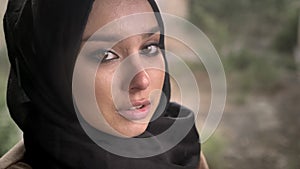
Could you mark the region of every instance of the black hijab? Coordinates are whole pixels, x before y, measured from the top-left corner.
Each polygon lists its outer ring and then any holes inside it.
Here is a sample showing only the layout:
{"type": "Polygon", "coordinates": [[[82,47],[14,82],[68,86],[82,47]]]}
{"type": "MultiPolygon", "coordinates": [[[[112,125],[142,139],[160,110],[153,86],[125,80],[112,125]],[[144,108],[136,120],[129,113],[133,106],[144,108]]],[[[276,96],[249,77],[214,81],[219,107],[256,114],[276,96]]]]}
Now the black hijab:
{"type": "MultiPolygon", "coordinates": [[[[97,169],[101,168],[108,169],[137,169],[142,167],[146,169],[160,168],[165,169],[196,169],[199,163],[200,147],[198,134],[194,124],[192,125],[184,138],[172,148],[165,152],[154,156],[142,158],[132,158],[116,155],[105,150],[96,144],[87,136],[79,122],[74,109],[72,98],[72,73],[79,50],[82,36],[87,20],[93,4],[93,0],[10,0],[4,18],[4,28],[11,68],[8,84],[7,101],[11,116],[23,132],[24,141],[26,150],[24,161],[34,168],[45,168],[56,169],[60,168],[97,169]]],[[[154,121],[150,123],[146,131],[136,138],[152,137],[154,141],[162,147],[168,144],[169,140],[156,139],[156,136],[168,129],[173,124],[179,121],[181,125],[194,123],[194,117],[191,111],[175,103],[169,103],[170,95],[170,88],[169,77],[166,72],[163,91],[167,97],[167,105],[162,115],[154,121]]],[[[149,0],[154,12],[159,12],[156,4],[153,0],[149,0]]],[[[161,16],[156,14],[157,20],[163,32],[163,26],[161,16]]],[[[105,134],[86,124],[100,136],[105,134]]],[[[164,38],[161,34],[161,45],[164,49],[164,38]]]]}

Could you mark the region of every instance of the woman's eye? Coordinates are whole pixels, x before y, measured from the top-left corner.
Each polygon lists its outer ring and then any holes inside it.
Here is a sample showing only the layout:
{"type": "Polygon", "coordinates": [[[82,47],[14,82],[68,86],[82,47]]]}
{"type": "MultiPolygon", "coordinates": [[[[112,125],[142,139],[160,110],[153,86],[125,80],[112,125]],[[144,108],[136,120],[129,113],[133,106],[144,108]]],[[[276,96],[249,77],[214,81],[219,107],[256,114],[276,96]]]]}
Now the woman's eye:
{"type": "Polygon", "coordinates": [[[119,55],[113,51],[112,50],[100,49],[95,51],[89,54],[89,58],[98,63],[98,62],[102,63],[106,63],[107,62],[112,61],[119,58],[119,55]]]}
{"type": "Polygon", "coordinates": [[[158,44],[150,44],[152,45],[148,45],[141,50],[140,53],[140,54],[150,56],[154,56],[158,54],[159,53],[159,49],[158,44]]]}
{"type": "Polygon", "coordinates": [[[101,57],[102,59],[101,58],[101,63],[103,63],[111,61],[115,59],[118,59],[119,57],[115,52],[111,51],[107,50],[109,51],[104,51],[101,57]]]}

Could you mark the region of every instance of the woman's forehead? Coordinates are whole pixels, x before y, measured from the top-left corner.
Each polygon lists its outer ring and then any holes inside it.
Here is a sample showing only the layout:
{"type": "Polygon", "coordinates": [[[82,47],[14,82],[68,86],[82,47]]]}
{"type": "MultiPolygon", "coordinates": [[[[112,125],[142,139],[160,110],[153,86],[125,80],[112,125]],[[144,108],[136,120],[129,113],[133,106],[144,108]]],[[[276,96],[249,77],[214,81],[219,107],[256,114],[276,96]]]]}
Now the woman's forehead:
{"type": "MultiPolygon", "coordinates": [[[[91,11],[88,20],[84,33],[83,38],[84,40],[90,36],[105,25],[113,21],[122,17],[130,15],[143,13],[148,12],[153,12],[151,5],[149,4],[147,0],[95,0],[91,11]]],[[[127,21],[129,22],[120,25],[120,30],[125,31],[131,27],[136,27],[143,23],[149,25],[150,28],[157,24],[154,14],[151,18],[149,14],[147,17],[132,17],[135,18],[127,21]]]]}

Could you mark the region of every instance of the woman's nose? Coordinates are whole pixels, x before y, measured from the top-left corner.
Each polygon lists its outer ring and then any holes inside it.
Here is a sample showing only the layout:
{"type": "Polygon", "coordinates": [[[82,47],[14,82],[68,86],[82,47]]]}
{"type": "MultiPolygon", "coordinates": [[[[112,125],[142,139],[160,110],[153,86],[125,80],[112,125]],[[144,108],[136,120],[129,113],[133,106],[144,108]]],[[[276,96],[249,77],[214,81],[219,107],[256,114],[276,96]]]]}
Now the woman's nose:
{"type": "Polygon", "coordinates": [[[134,77],[130,83],[129,90],[130,93],[133,93],[138,91],[147,89],[149,87],[150,83],[150,78],[147,72],[148,71],[143,70],[141,71],[137,74],[134,77]]]}

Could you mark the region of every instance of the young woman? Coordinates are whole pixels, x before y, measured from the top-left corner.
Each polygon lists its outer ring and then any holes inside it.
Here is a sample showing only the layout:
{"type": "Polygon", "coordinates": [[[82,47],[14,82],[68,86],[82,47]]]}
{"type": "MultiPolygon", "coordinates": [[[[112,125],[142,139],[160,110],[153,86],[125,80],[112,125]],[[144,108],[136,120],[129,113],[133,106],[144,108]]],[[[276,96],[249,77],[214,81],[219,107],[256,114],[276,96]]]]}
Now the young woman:
{"type": "Polygon", "coordinates": [[[147,168],[176,169],[185,169],[207,168],[204,157],[201,153],[198,134],[194,124],[182,140],[168,148],[172,141],[159,137],[164,133],[174,124],[178,122],[182,125],[187,125],[194,121],[193,112],[174,103],[170,103],[170,90],[169,77],[167,71],[167,62],[164,55],[164,32],[162,20],[159,14],[153,12],[159,12],[156,3],[152,0],[73,0],[69,1],[53,0],[10,0],[8,6],[4,20],[5,33],[11,67],[7,95],[8,106],[12,117],[22,130],[24,142],[20,143],[1,159],[0,168],[63,168],[114,169],[118,168],[127,169],[147,168]],[[88,84],[89,70],[93,65],[97,67],[94,78],[94,89],[95,98],[99,111],[96,115],[91,112],[89,100],[85,96],[85,89],[93,86],[88,84]],[[130,15],[143,16],[141,19],[119,23],[102,31],[98,31],[115,21],[130,15]],[[143,139],[150,138],[151,141],[144,144],[137,142],[130,144],[120,144],[125,140],[130,143],[132,139],[143,139]],[[103,145],[108,145],[113,148],[127,150],[128,156],[111,150],[103,145]],[[149,150],[153,151],[152,155],[142,155],[149,150]],[[135,31],[147,32],[130,35],[135,31]],[[150,15],[138,15],[143,13],[153,13],[150,15]],[[149,143],[158,149],[150,148],[149,143]],[[144,66],[150,62],[152,66],[144,66]],[[93,138],[89,132],[93,132],[93,138]],[[141,156],[136,155],[137,151],[141,156]]]}

